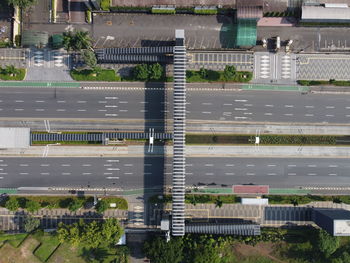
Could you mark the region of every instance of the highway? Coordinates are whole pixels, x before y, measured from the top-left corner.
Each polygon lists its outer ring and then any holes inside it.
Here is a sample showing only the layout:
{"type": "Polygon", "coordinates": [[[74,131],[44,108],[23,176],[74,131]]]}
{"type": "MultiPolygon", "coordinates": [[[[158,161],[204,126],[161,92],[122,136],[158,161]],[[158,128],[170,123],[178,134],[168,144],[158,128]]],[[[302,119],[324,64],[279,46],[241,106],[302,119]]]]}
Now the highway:
{"type": "MultiPolygon", "coordinates": [[[[0,187],[8,188],[27,187],[68,187],[101,188],[99,187],[131,189],[159,187],[165,184],[171,186],[172,168],[171,158],[149,157],[85,158],[0,158],[0,187]]],[[[236,184],[267,184],[274,188],[290,188],[302,186],[323,187],[350,187],[349,159],[345,158],[227,158],[216,157],[212,158],[192,157],[187,159],[187,173],[186,182],[187,186],[198,185],[207,185],[211,187],[230,186],[236,184]]]]}
{"type": "MultiPolygon", "coordinates": [[[[76,88],[0,88],[0,119],[20,118],[63,119],[73,119],[136,120],[163,120],[172,118],[172,108],[171,104],[172,98],[171,91],[166,92],[160,88],[146,89],[141,88],[108,90],[87,90],[76,88]]],[[[240,91],[227,91],[191,89],[187,93],[187,121],[196,120],[208,123],[211,121],[236,122],[320,123],[325,124],[329,123],[346,124],[350,122],[350,96],[346,95],[303,94],[296,92],[240,91]]]]}

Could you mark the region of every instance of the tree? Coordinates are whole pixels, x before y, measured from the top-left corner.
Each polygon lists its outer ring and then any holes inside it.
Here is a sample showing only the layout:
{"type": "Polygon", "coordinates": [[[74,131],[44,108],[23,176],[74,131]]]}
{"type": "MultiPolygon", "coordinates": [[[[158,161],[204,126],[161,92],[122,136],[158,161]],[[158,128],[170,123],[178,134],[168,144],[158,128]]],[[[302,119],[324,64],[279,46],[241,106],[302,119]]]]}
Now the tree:
{"type": "Polygon", "coordinates": [[[97,212],[102,214],[103,212],[107,210],[109,205],[108,202],[102,199],[103,200],[98,201],[97,206],[96,204],[96,208],[95,206],[97,212]]]}
{"type": "Polygon", "coordinates": [[[24,230],[28,233],[29,233],[37,229],[40,225],[40,219],[29,216],[26,216],[24,220],[24,230]]]}
{"type": "Polygon", "coordinates": [[[208,73],[207,69],[206,69],[202,67],[201,69],[200,67],[199,73],[201,77],[201,78],[206,79],[208,77],[208,73]]]}
{"type": "Polygon", "coordinates": [[[163,69],[161,65],[158,63],[154,63],[156,64],[149,65],[149,78],[153,80],[158,80],[162,77],[163,73],[163,69]]]}
{"type": "Polygon", "coordinates": [[[74,212],[80,209],[84,204],[84,199],[78,198],[73,200],[72,201],[68,206],[68,209],[73,212],[74,212]]]}
{"type": "Polygon", "coordinates": [[[37,202],[32,200],[28,200],[30,201],[26,202],[26,207],[24,208],[28,209],[26,210],[32,213],[38,211],[41,207],[41,205],[37,202]]]}
{"type": "Polygon", "coordinates": [[[112,244],[118,241],[122,235],[124,231],[120,225],[118,220],[114,218],[109,218],[108,220],[107,218],[102,226],[102,235],[104,242],[107,242],[107,244],[112,244]]]}
{"type": "Polygon", "coordinates": [[[17,75],[19,72],[19,70],[12,65],[9,65],[4,68],[6,69],[2,69],[3,72],[8,75],[13,76],[17,75]]]}
{"type": "Polygon", "coordinates": [[[223,204],[223,202],[221,198],[219,196],[215,201],[215,206],[221,208],[223,204]]]}
{"type": "Polygon", "coordinates": [[[5,205],[5,209],[6,208],[11,211],[15,211],[18,210],[19,206],[20,208],[19,203],[17,200],[18,199],[12,198],[10,198],[10,199],[6,201],[5,205]]]}
{"type": "Polygon", "coordinates": [[[149,73],[147,64],[137,64],[139,65],[135,66],[132,73],[135,79],[140,80],[146,81],[149,77],[149,73]]]}
{"type": "Polygon", "coordinates": [[[10,5],[17,6],[22,9],[25,9],[31,6],[36,4],[38,2],[35,0],[7,0],[8,4],[10,5]]]}
{"type": "Polygon", "coordinates": [[[232,66],[226,65],[224,71],[223,75],[224,75],[225,80],[233,80],[236,74],[236,70],[234,66],[232,66]]]}
{"type": "Polygon", "coordinates": [[[182,262],[183,258],[183,251],[184,247],[182,238],[178,238],[174,237],[168,242],[163,238],[157,237],[144,243],[144,252],[151,262],[158,263],[177,263],[182,262]]]}
{"type": "Polygon", "coordinates": [[[75,33],[68,31],[70,32],[65,32],[63,35],[63,45],[65,49],[69,51],[72,50],[79,51],[83,49],[91,49],[92,47],[92,40],[90,36],[88,31],[76,31],[75,33]]]}
{"type": "Polygon", "coordinates": [[[191,262],[202,263],[219,263],[222,261],[221,260],[218,249],[212,245],[199,245],[193,252],[193,256],[191,260],[191,262]]]}
{"type": "Polygon", "coordinates": [[[320,230],[319,233],[317,243],[319,250],[327,257],[328,257],[335,252],[338,248],[340,244],[339,243],[339,239],[338,237],[334,237],[330,235],[324,230],[320,230]]]}
{"type": "Polygon", "coordinates": [[[97,64],[97,60],[94,52],[90,50],[84,50],[82,54],[83,59],[86,65],[92,69],[95,69],[97,64]]]}

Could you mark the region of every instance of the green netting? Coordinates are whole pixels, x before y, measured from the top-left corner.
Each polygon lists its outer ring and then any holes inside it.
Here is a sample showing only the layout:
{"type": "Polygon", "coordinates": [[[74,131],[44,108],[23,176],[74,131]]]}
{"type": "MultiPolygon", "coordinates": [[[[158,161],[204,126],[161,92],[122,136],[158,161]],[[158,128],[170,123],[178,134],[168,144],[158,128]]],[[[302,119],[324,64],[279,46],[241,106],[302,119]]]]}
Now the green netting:
{"type": "Polygon", "coordinates": [[[243,47],[254,46],[256,45],[257,35],[257,20],[255,19],[238,19],[237,23],[236,44],[237,47],[243,47]]]}
{"type": "Polygon", "coordinates": [[[47,46],[49,39],[48,33],[47,32],[31,31],[24,31],[22,35],[22,45],[25,47],[35,46],[38,47],[43,47],[47,46]]]}

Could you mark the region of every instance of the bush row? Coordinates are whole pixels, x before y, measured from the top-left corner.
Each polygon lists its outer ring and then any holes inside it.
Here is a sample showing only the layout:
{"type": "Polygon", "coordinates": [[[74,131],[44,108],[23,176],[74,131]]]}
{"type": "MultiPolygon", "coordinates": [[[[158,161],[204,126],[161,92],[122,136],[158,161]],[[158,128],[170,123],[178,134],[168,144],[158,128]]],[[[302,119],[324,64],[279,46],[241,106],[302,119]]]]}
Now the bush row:
{"type": "Polygon", "coordinates": [[[298,84],[302,85],[303,86],[309,86],[326,85],[345,86],[350,86],[350,81],[337,80],[331,79],[329,81],[319,80],[298,80],[298,84]]]}
{"type": "MultiPolygon", "coordinates": [[[[81,208],[86,206],[89,203],[93,203],[93,197],[89,196],[90,197],[62,196],[10,196],[5,199],[1,201],[0,206],[5,207],[11,211],[15,211],[20,208],[26,209],[30,212],[34,212],[42,208],[54,209],[55,208],[67,208],[72,211],[76,211],[81,208]]],[[[116,203],[116,209],[126,210],[128,207],[127,201],[125,199],[118,197],[105,197],[101,199],[108,204],[107,209],[110,203],[116,203]]]]}
{"type": "MultiPolygon", "coordinates": [[[[320,136],[316,135],[261,135],[260,138],[260,143],[263,144],[286,144],[307,145],[335,145],[336,143],[336,138],[335,136],[321,135],[320,136]]],[[[251,137],[251,141],[255,138],[251,137]]]]}
{"type": "Polygon", "coordinates": [[[71,76],[74,80],[79,81],[121,81],[121,77],[115,73],[116,72],[112,69],[101,69],[97,71],[95,70],[89,69],[77,70],[75,69],[70,71],[71,76]]]}
{"type": "Polygon", "coordinates": [[[194,14],[205,15],[216,15],[218,12],[218,10],[216,9],[194,9],[194,14]]]}
{"type": "Polygon", "coordinates": [[[153,14],[174,14],[176,13],[175,9],[152,9],[151,12],[153,14]]]}
{"type": "Polygon", "coordinates": [[[252,72],[247,72],[231,70],[229,69],[234,66],[226,66],[224,71],[220,71],[208,70],[203,68],[198,71],[191,70],[187,70],[186,73],[187,82],[191,83],[192,82],[249,82],[252,78],[253,77],[252,72]]]}

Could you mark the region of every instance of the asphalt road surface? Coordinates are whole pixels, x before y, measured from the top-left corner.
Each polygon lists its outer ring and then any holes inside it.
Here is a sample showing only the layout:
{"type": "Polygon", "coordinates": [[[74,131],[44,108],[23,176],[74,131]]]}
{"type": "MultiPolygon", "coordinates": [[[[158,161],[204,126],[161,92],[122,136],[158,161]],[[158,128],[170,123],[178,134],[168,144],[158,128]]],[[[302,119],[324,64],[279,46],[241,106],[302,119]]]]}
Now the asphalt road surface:
{"type": "MultiPolygon", "coordinates": [[[[0,163],[0,187],[10,188],[25,187],[55,187],[112,188],[133,189],[159,187],[165,184],[171,186],[172,168],[171,158],[153,157],[139,158],[120,157],[116,158],[1,158],[0,163]]],[[[219,187],[223,185],[229,187],[236,184],[260,184],[269,185],[273,188],[290,188],[302,186],[307,187],[350,187],[349,174],[350,163],[348,159],[336,158],[238,158],[217,158],[187,158],[187,173],[186,182],[187,186],[196,185],[208,185],[212,187],[219,187]]]]}
{"type": "MultiPolygon", "coordinates": [[[[140,88],[108,90],[85,90],[74,88],[0,88],[0,118],[61,118],[127,120],[135,119],[144,120],[163,120],[172,118],[172,98],[171,91],[166,92],[160,88],[145,89],[140,88]]],[[[334,123],[348,123],[350,119],[350,96],[339,95],[303,94],[296,92],[239,91],[227,91],[192,89],[187,92],[187,120],[263,122],[334,123]]]]}

